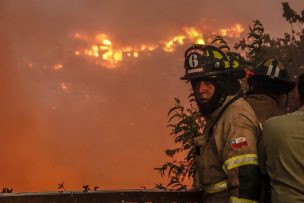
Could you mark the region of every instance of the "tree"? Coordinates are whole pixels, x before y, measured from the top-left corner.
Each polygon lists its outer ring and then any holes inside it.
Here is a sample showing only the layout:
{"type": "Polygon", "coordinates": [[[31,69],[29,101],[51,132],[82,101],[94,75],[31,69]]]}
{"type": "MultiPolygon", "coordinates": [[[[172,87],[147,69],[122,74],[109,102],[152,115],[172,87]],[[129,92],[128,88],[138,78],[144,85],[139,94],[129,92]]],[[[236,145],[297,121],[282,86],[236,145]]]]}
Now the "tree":
{"type": "MultiPolygon", "coordinates": [[[[234,48],[244,53],[245,63],[248,68],[252,68],[264,59],[269,58],[276,58],[284,62],[290,72],[293,79],[296,79],[298,74],[304,70],[304,30],[303,26],[304,22],[304,8],[300,15],[290,7],[288,3],[283,2],[283,16],[286,20],[291,25],[291,29],[290,33],[286,32],[283,37],[275,38],[264,32],[264,28],[261,22],[257,20],[253,21],[253,25],[249,27],[249,31],[247,39],[243,39],[236,43],[234,48]],[[296,24],[298,28],[294,28],[296,24]]],[[[186,189],[187,187],[184,183],[184,179],[187,177],[191,179],[195,172],[194,160],[195,156],[195,149],[193,139],[198,136],[202,135],[204,124],[203,120],[193,102],[193,95],[189,97],[190,107],[186,109],[178,98],[175,98],[174,108],[173,106],[168,113],[169,119],[169,126],[172,129],[170,135],[174,137],[174,141],[179,147],[172,149],[167,149],[165,152],[167,156],[173,159],[173,161],[168,161],[160,167],[154,169],[158,170],[161,176],[167,176],[169,179],[168,185],[156,184],[154,188],[163,189],[186,189]],[[181,161],[176,161],[175,156],[179,153],[184,153],[186,154],[181,161]]],[[[226,52],[230,52],[230,49],[226,42],[222,37],[219,36],[211,43],[226,52]]],[[[295,101],[291,100],[289,105],[293,108],[295,101]]]]}
{"type": "MultiPolygon", "coordinates": [[[[264,32],[264,28],[261,22],[257,20],[253,22],[253,27],[249,26],[249,31],[247,39],[243,39],[236,43],[234,47],[235,48],[245,52],[246,62],[249,68],[251,68],[255,66],[263,60],[267,58],[276,58],[280,60],[284,63],[288,70],[292,79],[296,80],[298,75],[304,70],[304,31],[303,27],[304,21],[304,8],[302,11],[300,16],[297,12],[290,8],[289,4],[285,2],[282,3],[283,9],[283,16],[286,20],[291,26],[291,31],[285,33],[283,37],[273,38],[268,34],[264,32]],[[297,28],[294,26],[297,25],[297,28]]],[[[289,109],[296,109],[296,103],[294,99],[289,99],[289,109]]]]}
{"type": "Polygon", "coordinates": [[[174,141],[180,146],[174,149],[170,149],[164,150],[167,156],[174,160],[171,162],[167,162],[160,167],[154,170],[158,170],[161,176],[166,176],[170,179],[167,185],[157,184],[156,183],[155,188],[162,189],[175,189],[179,190],[186,189],[188,185],[184,184],[185,177],[186,178],[192,179],[195,169],[194,165],[195,151],[194,142],[194,138],[202,135],[202,131],[204,123],[197,109],[192,103],[194,101],[192,94],[190,97],[190,107],[186,109],[178,98],[175,98],[175,102],[174,106],[169,111],[168,116],[170,117],[168,127],[170,127],[171,131],[170,135],[174,136],[174,141]],[[176,155],[182,152],[186,154],[182,160],[177,161],[175,158],[176,155]]]}

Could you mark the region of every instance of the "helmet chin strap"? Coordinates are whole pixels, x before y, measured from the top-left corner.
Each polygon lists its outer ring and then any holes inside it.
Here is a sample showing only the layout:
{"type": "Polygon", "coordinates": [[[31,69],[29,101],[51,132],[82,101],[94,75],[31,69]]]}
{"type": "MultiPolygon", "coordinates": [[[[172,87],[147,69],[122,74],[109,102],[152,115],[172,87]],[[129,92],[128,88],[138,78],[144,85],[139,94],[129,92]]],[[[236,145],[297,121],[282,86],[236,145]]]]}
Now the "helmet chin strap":
{"type": "Polygon", "coordinates": [[[228,95],[232,95],[241,94],[241,90],[240,83],[236,80],[231,80],[226,78],[222,78],[218,78],[210,81],[214,86],[215,88],[214,93],[210,99],[206,102],[203,103],[200,99],[200,97],[199,93],[195,92],[195,96],[200,113],[204,116],[211,114],[213,112],[219,107],[223,105],[228,95]]]}
{"type": "Polygon", "coordinates": [[[203,103],[199,98],[200,97],[199,93],[195,92],[195,96],[200,113],[204,116],[208,115],[215,111],[218,107],[222,106],[227,97],[227,96],[219,85],[214,81],[212,81],[213,85],[215,86],[215,90],[213,95],[212,96],[208,101],[203,103]]]}
{"type": "Polygon", "coordinates": [[[212,97],[208,102],[204,103],[197,103],[199,108],[199,112],[204,116],[206,116],[210,114],[215,111],[218,107],[222,106],[225,100],[225,98],[221,98],[220,97],[219,102],[214,102],[214,100],[212,100],[212,97]]]}

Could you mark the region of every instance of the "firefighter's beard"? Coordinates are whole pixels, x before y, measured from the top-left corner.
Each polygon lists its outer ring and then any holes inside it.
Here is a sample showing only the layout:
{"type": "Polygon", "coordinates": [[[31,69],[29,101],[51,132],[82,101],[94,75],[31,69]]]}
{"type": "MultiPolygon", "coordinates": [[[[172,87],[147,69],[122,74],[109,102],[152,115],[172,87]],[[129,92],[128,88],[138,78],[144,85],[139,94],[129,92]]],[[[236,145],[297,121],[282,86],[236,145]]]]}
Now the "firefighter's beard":
{"type": "Polygon", "coordinates": [[[215,88],[215,89],[214,93],[210,99],[206,101],[203,101],[200,97],[199,93],[197,92],[194,93],[199,110],[200,113],[204,116],[206,116],[212,113],[213,112],[223,104],[226,98],[227,97],[223,96],[222,92],[219,86],[215,83],[214,82],[215,88]]]}

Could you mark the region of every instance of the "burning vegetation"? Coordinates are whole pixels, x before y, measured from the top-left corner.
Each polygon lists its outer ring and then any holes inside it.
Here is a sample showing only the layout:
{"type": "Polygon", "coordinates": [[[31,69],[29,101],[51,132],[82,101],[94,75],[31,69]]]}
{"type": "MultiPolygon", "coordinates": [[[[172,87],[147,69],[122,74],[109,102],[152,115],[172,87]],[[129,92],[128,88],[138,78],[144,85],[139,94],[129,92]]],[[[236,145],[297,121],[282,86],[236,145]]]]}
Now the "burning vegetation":
{"type": "MultiPolygon", "coordinates": [[[[127,45],[122,45],[118,42],[114,42],[108,34],[103,33],[99,33],[94,36],[90,36],[84,33],[74,33],[74,40],[82,41],[85,46],[77,48],[74,52],[75,56],[86,56],[95,59],[95,64],[108,68],[114,68],[118,67],[121,62],[126,58],[131,58],[135,59],[143,55],[148,54],[148,55],[157,50],[160,49],[165,52],[175,52],[176,48],[186,43],[192,43],[201,44],[210,43],[215,35],[220,35],[225,36],[231,38],[239,38],[244,31],[244,27],[240,24],[237,23],[232,26],[227,28],[222,28],[217,31],[214,31],[210,33],[205,33],[197,27],[186,26],[182,28],[182,33],[176,35],[169,38],[165,40],[161,40],[156,43],[147,44],[127,45]]],[[[53,69],[58,69],[62,68],[62,66],[56,65],[53,69]]]]}

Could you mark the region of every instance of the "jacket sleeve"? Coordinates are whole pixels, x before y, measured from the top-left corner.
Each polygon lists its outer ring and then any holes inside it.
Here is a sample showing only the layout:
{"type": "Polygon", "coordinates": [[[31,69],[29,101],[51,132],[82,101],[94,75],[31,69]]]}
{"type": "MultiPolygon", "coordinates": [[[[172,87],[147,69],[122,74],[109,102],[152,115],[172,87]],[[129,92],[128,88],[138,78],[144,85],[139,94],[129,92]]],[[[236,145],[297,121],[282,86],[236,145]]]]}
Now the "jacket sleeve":
{"type": "Polygon", "coordinates": [[[254,115],[251,117],[250,112],[248,115],[244,112],[240,112],[230,111],[228,117],[218,124],[220,132],[215,134],[221,133],[221,136],[217,136],[223,140],[217,142],[223,143],[222,150],[219,154],[223,169],[227,175],[227,186],[231,195],[230,202],[235,203],[251,203],[258,202],[259,196],[259,190],[260,178],[258,165],[257,144],[257,140],[260,133],[259,126],[254,115]]]}

